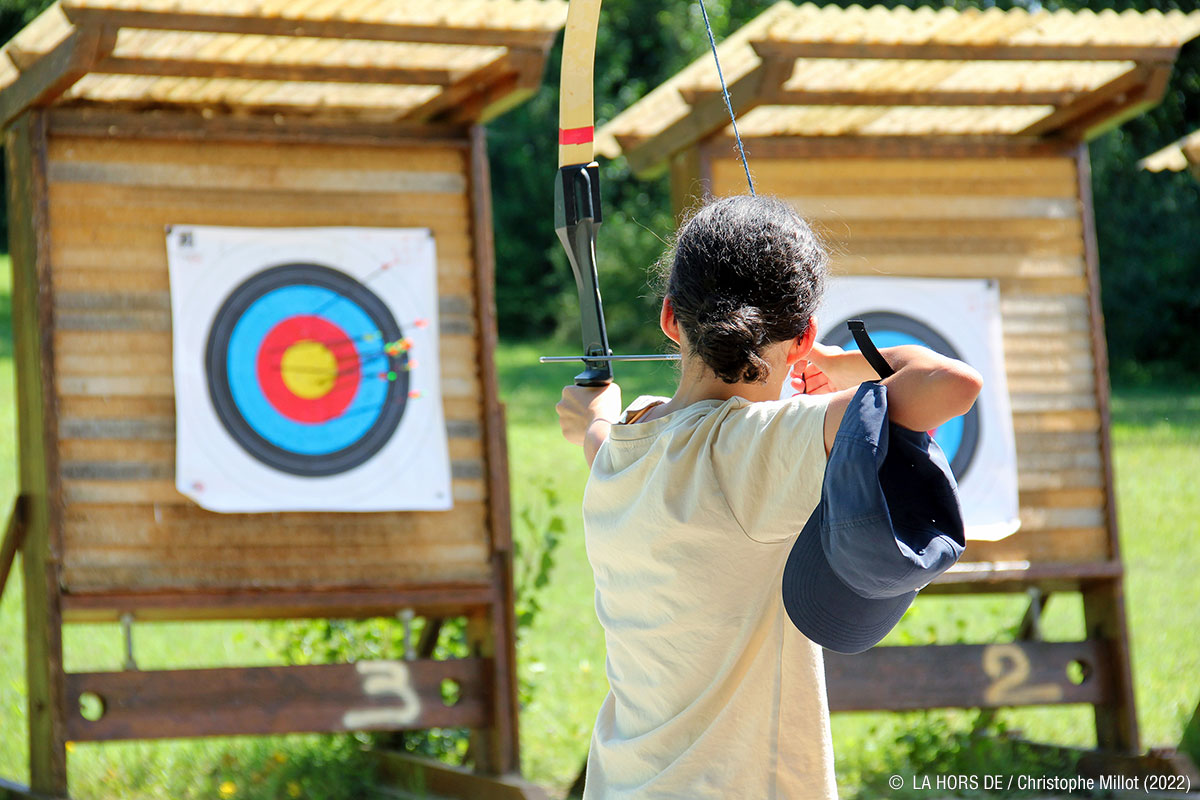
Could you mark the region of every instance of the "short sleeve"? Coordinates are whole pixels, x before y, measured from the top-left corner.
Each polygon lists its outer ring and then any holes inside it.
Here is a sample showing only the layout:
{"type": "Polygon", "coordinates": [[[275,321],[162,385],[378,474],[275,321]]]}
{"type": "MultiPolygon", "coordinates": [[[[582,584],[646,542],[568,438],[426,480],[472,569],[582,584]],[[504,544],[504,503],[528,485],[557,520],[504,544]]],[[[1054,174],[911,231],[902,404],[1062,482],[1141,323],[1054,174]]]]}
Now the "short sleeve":
{"type": "Polygon", "coordinates": [[[826,461],[824,442],[824,419],[829,396],[799,395],[786,400],[754,403],[732,410],[722,423],[715,439],[712,460],[716,479],[733,515],[749,538],[764,544],[788,542],[799,533],[819,501],[826,461]]]}

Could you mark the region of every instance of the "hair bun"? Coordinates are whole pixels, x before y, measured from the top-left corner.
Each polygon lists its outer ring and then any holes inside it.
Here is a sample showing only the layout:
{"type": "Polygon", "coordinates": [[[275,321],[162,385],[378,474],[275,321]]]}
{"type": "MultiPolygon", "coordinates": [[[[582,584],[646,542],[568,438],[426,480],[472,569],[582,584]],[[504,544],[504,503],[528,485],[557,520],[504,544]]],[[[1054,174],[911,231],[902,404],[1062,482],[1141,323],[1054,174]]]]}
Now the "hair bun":
{"type": "Polygon", "coordinates": [[[687,357],[695,355],[722,380],[728,383],[763,383],[770,378],[770,366],[762,356],[766,346],[792,339],[804,333],[819,301],[829,257],[812,230],[792,208],[779,199],[761,195],[727,197],[711,201],[681,226],[672,248],[662,260],[663,294],[671,298],[675,314],[687,342],[687,357]]]}
{"type": "Polygon", "coordinates": [[[730,312],[710,315],[710,319],[698,323],[693,347],[697,355],[726,383],[757,382],[766,379],[769,372],[769,364],[760,356],[760,350],[766,342],[764,336],[764,320],[762,310],[754,306],[743,306],[730,312]]]}

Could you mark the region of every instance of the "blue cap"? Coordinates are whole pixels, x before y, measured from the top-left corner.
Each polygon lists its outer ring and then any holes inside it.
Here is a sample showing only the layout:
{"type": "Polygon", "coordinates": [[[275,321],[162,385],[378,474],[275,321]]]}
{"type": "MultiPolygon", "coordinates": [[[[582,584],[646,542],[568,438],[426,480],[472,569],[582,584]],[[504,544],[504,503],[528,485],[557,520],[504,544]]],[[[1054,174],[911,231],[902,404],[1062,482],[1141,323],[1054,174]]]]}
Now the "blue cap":
{"type": "Polygon", "coordinates": [[[965,535],[956,482],[943,452],[927,433],[911,431],[888,421],[886,387],[876,382],[862,383],[846,410],[827,462],[820,501],[798,537],[785,566],[782,589],[785,608],[794,625],[813,642],[838,653],[859,653],[875,645],[898,623],[919,590],[955,563],[965,548],[965,535]]]}

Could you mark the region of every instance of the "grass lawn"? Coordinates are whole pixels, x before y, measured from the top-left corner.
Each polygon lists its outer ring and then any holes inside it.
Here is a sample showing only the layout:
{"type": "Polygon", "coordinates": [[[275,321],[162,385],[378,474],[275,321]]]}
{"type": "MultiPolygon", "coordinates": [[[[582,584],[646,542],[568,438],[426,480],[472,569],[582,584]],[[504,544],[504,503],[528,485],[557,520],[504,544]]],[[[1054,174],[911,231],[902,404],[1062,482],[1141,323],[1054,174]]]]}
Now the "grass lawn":
{"type": "MultiPolygon", "coordinates": [[[[1200,636],[1200,586],[1192,573],[1200,561],[1200,491],[1190,477],[1200,472],[1200,391],[1164,390],[1120,393],[1116,400],[1114,433],[1124,556],[1130,573],[1127,590],[1143,745],[1157,746],[1177,744],[1184,721],[1200,697],[1200,636]]],[[[538,366],[535,359],[548,345],[506,344],[499,353],[502,392],[507,404],[514,510],[540,504],[544,487],[554,488],[567,529],[537,622],[519,644],[521,675],[534,689],[521,718],[524,771],[532,780],[563,788],[573,780],[585,754],[594,713],[606,690],[602,636],[593,614],[591,574],[584,553],[577,513],[587,472],[579,451],[561,440],[551,410],[559,388],[573,373],[570,366],[538,366]]],[[[366,771],[353,737],[289,737],[77,746],[69,757],[73,792],[78,798],[358,797],[366,771]]],[[[871,776],[886,773],[918,750],[905,735],[922,730],[936,746],[975,718],[969,711],[905,714],[857,714],[834,717],[835,748],[843,794],[853,797],[871,776]]],[[[134,631],[141,668],[277,663],[271,623],[139,624],[134,631]]],[[[922,598],[887,642],[1005,641],[1023,610],[1022,597],[922,598]]],[[[9,581],[0,609],[0,776],[27,780],[20,579],[9,581]]],[[[1090,708],[1000,712],[1000,721],[1031,739],[1083,745],[1094,744],[1090,708]]],[[[65,645],[68,670],[119,669],[123,659],[119,630],[113,624],[69,627],[65,645]]],[[[11,347],[0,341],[0,500],[6,509],[14,490],[11,347]]],[[[619,373],[628,399],[641,393],[670,393],[673,371],[664,365],[627,365],[619,373]]],[[[1079,599],[1060,596],[1050,603],[1044,625],[1049,638],[1076,638],[1083,632],[1079,599]]],[[[0,285],[0,315],[7,314],[7,291],[0,285]]]]}

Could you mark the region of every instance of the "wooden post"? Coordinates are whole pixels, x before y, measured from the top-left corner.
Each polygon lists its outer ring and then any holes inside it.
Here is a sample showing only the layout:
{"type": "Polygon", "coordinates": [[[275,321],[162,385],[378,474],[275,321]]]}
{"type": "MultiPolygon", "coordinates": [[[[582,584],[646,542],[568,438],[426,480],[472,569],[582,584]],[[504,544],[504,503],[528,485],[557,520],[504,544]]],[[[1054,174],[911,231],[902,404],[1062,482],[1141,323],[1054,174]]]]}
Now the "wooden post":
{"type": "MultiPolygon", "coordinates": [[[[1123,575],[1118,575],[1108,579],[1085,584],[1082,591],[1086,631],[1089,637],[1106,639],[1109,643],[1113,704],[1095,707],[1098,746],[1103,749],[1136,754],[1140,749],[1136,715],[1129,639],[1125,617],[1123,575]]],[[[1120,546],[1112,464],[1110,393],[1107,352],[1100,296],[1098,252],[1094,214],[1089,152],[1085,143],[1075,151],[1084,238],[1097,403],[1101,419],[1100,434],[1106,496],[1105,521],[1109,539],[1109,559],[1120,564],[1120,546]]]]}
{"type": "Polygon", "coordinates": [[[494,358],[498,338],[494,294],[495,259],[493,233],[490,177],[485,128],[476,125],[471,131],[471,156],[470,173],[476,283],[476,312],[479,326],[480,376],[484,392],[484,432],[488,481],[488,522],[491,532],[494,596],[490,614],[487,618],[471,617],[467,634],[481,654],[492,658],[494,665],[494,724],[483,742],[477,736],[475,751],[477,766],[483,771],[504,774],[519,770],[519,739],[516,702],[517,682],[516,669],[514,592],[512,570],[511,515],[504,410],[498,396],[498,379],[494,358]]]}
{"type": "Polygon", "coordinates": [[[50,273],[46,167],[46,127],[44,112],[32,109],[21,116],[9,129],[6,139],[10,236],[13,276],[13,323],[17,386],[20,492],[25,498],[25,533],[23,551],[31,784],[33,791],[54,795],[66,795],[65,708],[59,583],[61,503],[57,463],[57,412],[53,382],[53,302],[50,273]]]}

